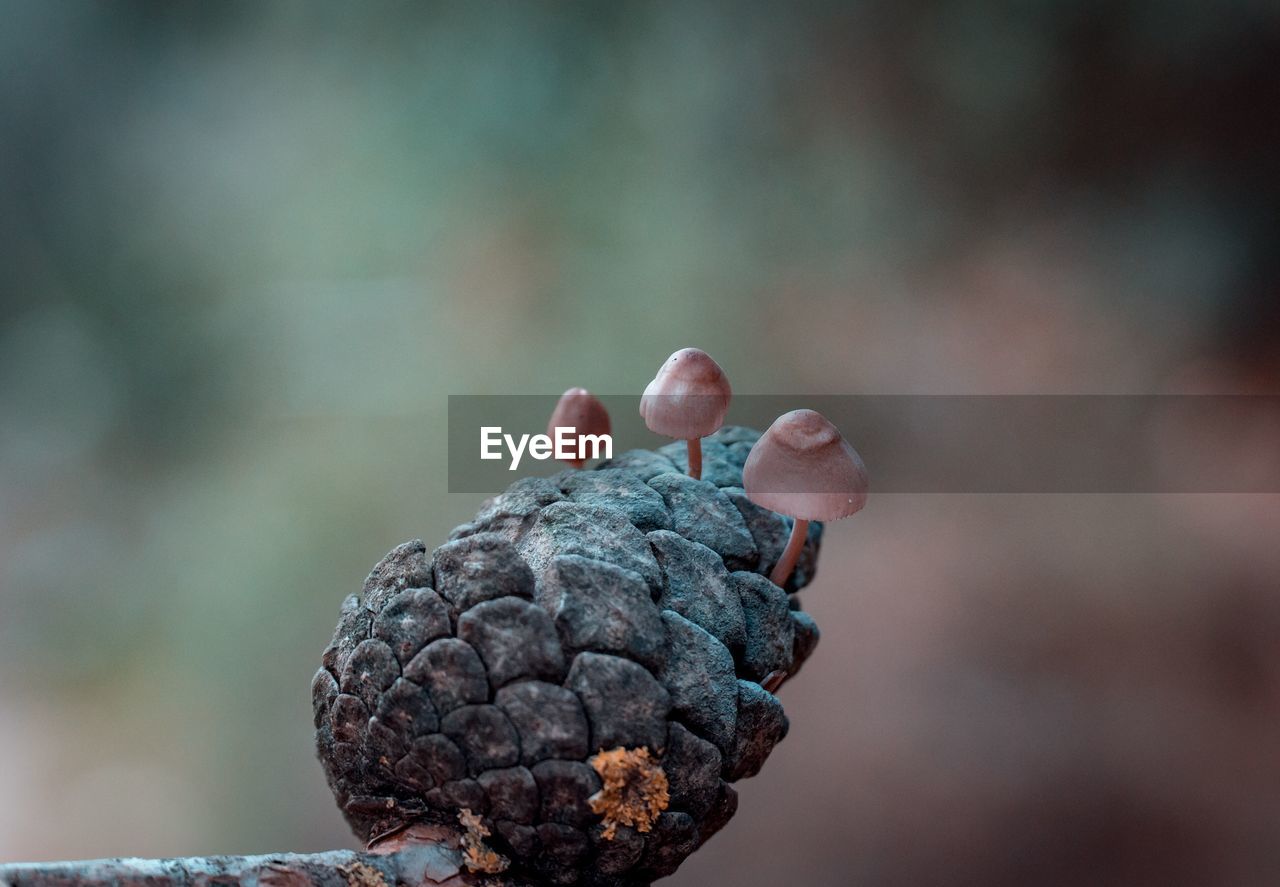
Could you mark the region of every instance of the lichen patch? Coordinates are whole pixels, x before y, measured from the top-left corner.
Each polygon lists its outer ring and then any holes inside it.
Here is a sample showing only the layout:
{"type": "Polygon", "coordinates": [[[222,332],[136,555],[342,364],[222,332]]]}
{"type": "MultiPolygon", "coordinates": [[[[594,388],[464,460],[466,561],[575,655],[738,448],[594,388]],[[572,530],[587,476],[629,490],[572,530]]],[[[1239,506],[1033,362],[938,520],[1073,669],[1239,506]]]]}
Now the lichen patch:
{"type": "Polygon", "coordinates": [[[509,860],[489,847],[483,840],[491,835],[490,829],[484,825],[482,819],[468,808],[463,808],[459,811],[458,819],[464,830],[462,841],[464,853],[464,864],[471,872],[478,873],[495,874],[505,871],[509,865],[509,860]]]}
{"type": "Polygon", "coordinates": [[[381,871],[377,868],[357,860],[348,865],[339,867],[339,871],[344,875],[350,887],[387,887],[387,883],[381,871]]]}
{"type": "Polygon", "coordinates": [[[649,832],[660,814],[670,804],[668,780],[660,765],[647,748],[642,747],[631,749],[619,747],[596,754],[588,761],[603,781],[601,790],[588,799],[593,812],[602,817],[603,831],[600,837],[613,841],[619,826],[630,826],[642,833],[649,832]]]}

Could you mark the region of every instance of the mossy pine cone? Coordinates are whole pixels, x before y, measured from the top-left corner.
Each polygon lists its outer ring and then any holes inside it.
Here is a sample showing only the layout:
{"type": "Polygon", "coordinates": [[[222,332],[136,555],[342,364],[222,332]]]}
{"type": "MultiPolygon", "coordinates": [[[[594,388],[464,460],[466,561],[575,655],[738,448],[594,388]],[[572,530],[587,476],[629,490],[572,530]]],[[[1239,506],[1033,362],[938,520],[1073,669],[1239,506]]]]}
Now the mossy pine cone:
{"type": "MultiPolygon", "coordinates": [[[[685,476],[685,444],[627,452],[598,469],[517,481],[430,555],[420,540],[398,546],[373,569],[360,595],[349,596],[313,687],[318,750],[334,794],[357,835],[367,841],[419,819],[455,825],[462,808],[482,815],[491,848],[509,859],[512,873],[556,883],[636,885],[667,875],[733,816],[737,795],[728,783],[755,774],[789,726],[778,700],[760,684],[775,671],[794,675],[817,641],[817,628],[788,595],[764,578],[785,548],[791,520],[753,505],[742,492],[742,464],[759,433],[731,426],[704,440],[703,481],[685,476]],[[647,749],[656,756],[669,784],[669,804],[646,833],[624,825],[608,832],[588,801],[602,786],[591,756],[618,747],[647,749]]],[[[788,590],[804,586],[813,576],[822,527],[815,523],[788,590]]]]}

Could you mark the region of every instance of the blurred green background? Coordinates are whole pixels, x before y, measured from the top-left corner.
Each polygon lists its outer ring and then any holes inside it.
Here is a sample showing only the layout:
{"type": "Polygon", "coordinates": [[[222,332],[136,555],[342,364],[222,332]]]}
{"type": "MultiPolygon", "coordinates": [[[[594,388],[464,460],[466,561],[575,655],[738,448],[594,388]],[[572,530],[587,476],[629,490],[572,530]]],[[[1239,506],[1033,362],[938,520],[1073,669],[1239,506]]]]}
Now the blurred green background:
{"type": "MultiPolygon", "coordinates": [[[[1280,185],[1280,8],[1268,2],[898,3],[104,3],[0,2],[0,841],[0,860],[318,849],[352,845],[312,753],[309,683],[342,601],[386,550],[412,536],[436,544],[480,502],[446,493],[444,411],[448,393],[639,392],[667,353],[689,344],[709,350],[742,393],[1280,393],[1280,270],[1275,241],[1280,185]]],[[[885,496],[829,533],[820,577],[805,597],[825,636],[806,673],[783,692],[793,730],[760,777],[743,784],[740,815],[670,881],[684,885],[1280,884],[1280,501],[1259,496],[885,496]]],[[[1280,449],[1274,428],[1225,443],[1224,458],[1266,458],[1280,449]]]]}

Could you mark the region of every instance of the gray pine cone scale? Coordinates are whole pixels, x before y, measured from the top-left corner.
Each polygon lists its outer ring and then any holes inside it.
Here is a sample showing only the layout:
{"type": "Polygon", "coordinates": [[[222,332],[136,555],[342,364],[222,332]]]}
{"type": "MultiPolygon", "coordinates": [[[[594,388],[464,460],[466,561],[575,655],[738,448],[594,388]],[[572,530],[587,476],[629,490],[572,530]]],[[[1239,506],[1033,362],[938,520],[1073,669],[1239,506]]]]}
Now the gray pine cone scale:
{"type": "MultiPolygon", "coordinates": [[[[374,568],[359,595],[349,595],[312,686],[317,746],[330,785],[351,827],[365,842],[416,820],[455,824],[463,807],[479,815],[491,833],[486,841],[518,871],[541,883],[635,886],[667,875],[732,817],[738,800],[730,782],[756,774],[789,725],[777,698],[760,684],[795,674],[817,643],[817,627],[796,601],[766,579],[787,541],[791,520],[751,504],[741,489],[742,466],[758,432],[728,426],[704,441],[704,481],[683,475],[684,444],[627,452],[595,469],[516,481],[432,553],[419,539],[397,546],[374,568]],[[621,825],[610,838],[589,801],[602,787],[590,757],[616,747],[649,749],[670,783],[669,803],[647,832],[621,825]]],[[[813,577],[823,527],[815,522],[786,592],[798,591],[813,577]]]]}

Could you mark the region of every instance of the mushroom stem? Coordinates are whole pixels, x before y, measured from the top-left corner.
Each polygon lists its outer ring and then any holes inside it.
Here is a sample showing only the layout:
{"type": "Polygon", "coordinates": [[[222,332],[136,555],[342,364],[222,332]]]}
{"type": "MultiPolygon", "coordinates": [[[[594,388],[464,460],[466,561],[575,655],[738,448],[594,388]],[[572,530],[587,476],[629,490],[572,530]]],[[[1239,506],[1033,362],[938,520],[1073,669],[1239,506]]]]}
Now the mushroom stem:
{"type": "Polygon", "coordinates": [[[688,456],[688,463],[689,475],[696,480],[700,480],[702,472],[702,451],[700,438],[691,438],[687,440],[688,456]]]}
{"type": "Polygon", "coordinates": [[[776,670],[769,673],[761,682],[761,687],[765,690],[775,695],[787,678],[787,674],[785,670],[776,670]]]}
{"type": "Polygon", "coordinates": [[[806,539],[809,521],[802,518],[795,518],[788,543],[781,557],[770,574],[770,581],[782,588],[793,570],[806,539]]]}

